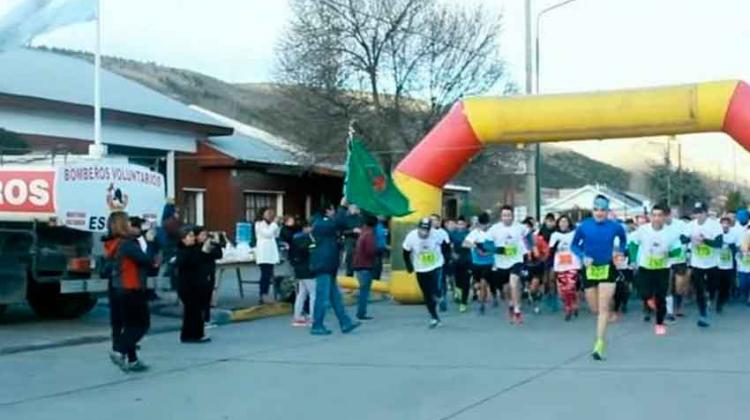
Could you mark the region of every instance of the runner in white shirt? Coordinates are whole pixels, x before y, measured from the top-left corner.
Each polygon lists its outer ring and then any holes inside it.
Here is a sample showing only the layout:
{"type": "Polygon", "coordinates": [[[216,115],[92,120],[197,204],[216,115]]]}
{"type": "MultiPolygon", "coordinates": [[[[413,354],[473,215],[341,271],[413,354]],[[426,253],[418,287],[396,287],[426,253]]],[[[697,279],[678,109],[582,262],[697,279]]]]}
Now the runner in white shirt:
{"type": "Polygon", "coordinates": [[[629,237],[629,241],[638,246],[638,273],[641,296],[644,300],[652,302],[656,312],[656,320],[655,331],[656,335],[666,335],[666,329],[664,322],[666,312],[666,296],[668,291],[670,270],[669,262],[670,250],[675,249],[680,240],[679,236],[673,231],[665,226],[666,207],[655,205],[651,212],[651,223],[643,225],[629,237]]]}
{"type": "Polygon", "coordinates": [[[721,314],[726,303],[728,302],[733,285],[736,281],[735,261],[735,257],[740,241],[737,231],[734,228],[731,218],[724,216],[720,221],[723,233],[721,249],[719,251],[719,260],[718,267],[719,271],[718,282],[718,290],[710,290],[711,302],[716,294],[716,313],[721,314]]]}
{"type": "MultiPolygon", "coordinates": [[[[741,233],[739,244],[739,249],[737,253],[737,266],[740,298],[750,306],[750,230],[746,227],[741,233]]],[[[740,216],[740,212],[738,212],[738,219],[740,216]]]]}
{"type": "Polygon", "coordinates": [[[437,313],[435,297],[437,292],[438,275],[445,261],[444,253],[450,252],[449,247],[444,244],[442,236],[433,229],[429,218],[424,218],[419,223],[417,229],[411,231],[403,241],[403,256],[408,273],[416,272],[417,280],[423,295],[424,300],[431,317],[429,327],[434,328],[440,326],[441,322],[437,313]]]}
{"type": "Polygon", "coordinates": [[[501,208],[500,221],[491,227],[488,232],[496,247],[495,262],[494,266],[499,285],[510,284],[511,304],[508,309],[511,323],[519,324],[523,322],[521,307],[520,273],[523,268],[524,257],[529,251],[524,239],[524,227],[514,221],[514,212],[511,206],[506,205],[501,208]]]}
{"type": "Polygon", "coordinates": [[[571,250],[571,246],[575,231],[575,227],[567,216],[562,216],[558,219],[556,231],[550,236],[550,246],[553,256],[553,269],[556,278],[558,293],[563,302],[566,321],[570,321],[573,316],[578,316],[578,297],[577,288],[579,273],[581,266],[579,258],[571,250]]]}
{"type": "Polygon", "coordinates": [[[700,313],[700,317],[697,323],[698,327],[706,327],[710,326],[707,316],[707,308],[706,291],[709,286],[717,284],[718,276],[719,251],[722,243],[722,228],[717,220],[708,217],[708,208],[704,203],[696,202],[693,211],[693,221],[689,223],[686,229],[686,234],[690,239],[690,249],[691,253],[690,264],[692,271],[692,281],[700,313]]]}
{"type": "Polygon", "coordinates": [[[676,321],[675,316],[682,317],[682,296],[687,293],[688,285],[687,252],[684,240],[687,236],[685,234],[687,223],[678,217],[677,211],[668,208],[666,218],[666,227],[672,231],[673,235],[677,236],[680,240],[670,252],[670,266],[671,272],[669,293],[667,297],[667,321],[672,322],[676,321]]]}

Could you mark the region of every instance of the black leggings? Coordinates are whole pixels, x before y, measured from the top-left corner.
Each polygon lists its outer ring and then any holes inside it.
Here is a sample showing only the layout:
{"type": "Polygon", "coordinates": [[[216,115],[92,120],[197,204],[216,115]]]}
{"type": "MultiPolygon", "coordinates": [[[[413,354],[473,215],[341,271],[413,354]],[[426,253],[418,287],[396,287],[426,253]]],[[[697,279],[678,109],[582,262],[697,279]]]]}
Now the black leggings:
{"type": "Polygon", "coordinates": [[[699,310],[700,316],[705,317],[707,314],[707,306],[706,291],[714,291],[718,282],[719,271],[716,267],[707,269],[697,268],[693,267],[692,270],[691,280],[693,285],[699,310]]]}
{"type": "Polygon", "coordinates": [[[717,309],[720,312],[728,301],[730,296],[730,291],[732,290],[732,286],[736,281],[736,273],[734,269],[726,270],[721,270],[720,268],[718,278],[718,286],[717,309]]]}
{"type": "Polygon", "coordinates": [[[652,270],[640,268],[638,272],[641,294],[642,299],[646,300],[654,298],[656,307],[656,325],[662,325],[666,314],[666,297],[669,285],[670,269],[664,269],[652,270]]]}
{"type": "Polygon", "coordinates": [[[274,273],[274,264],[267,264],[258,264],[261,272],[260,279],[260,291],[261,297],[268,295],[270,288],[271,282],[273,281],[274,273]]]}
{"type": "Polygon", "coordinates": [[[423,295],[425,304],[430,314],[433,319],[439,319],[436,309],[436,304],[435,297],[437,290],[437,283],[439,270],[433,270],[433,271],[422,273],[416,273],[417,280],[423,295]]]}
{"type": "Polygon", "coordinates": [[[181,341],[196,341],[204,338],[204,291],[202,287],[196,286],[187,286],[182,288],[177,292],[183,304],[183,313],[181,333],[180,337],[181,341]]]}
{"type": "Polygon", "coordinates": [[[461,292],[461,304],[466,305],[468,301],[468,299],[470,288],[470,276],[471,278],[470,270],[470,266],[465,264],[459,264],[457,263],[454,268],[455,270],[455,278],[456,286],[461,292]]]}
{"type": "Polygon", "coordinates": [[[120,303],[123,324],[123,328],[119,340],[119,352],[127,355],[128,361],[133,362],[137,360],[136,348],[137,344],[149,329],[150,325],[150,316],[146,292],[140,290],[136,291],[122,291],[120,303]]]}
{"type": "Polygon", "coordinates": [[[108,296],[110,315],[110,321],[112,341],[112,351],[119,351],[120,347],[121,336],[123,331],[123,316],[121,292],[115,289],[110,284],[108,291],[108,296]]]}
{"type": "Polygon", "coordinates": [[[633,274],[632,270],[619,270],[618,273],[622,278],[618,278],[613,298],[615,312],[623,312],[627,311],[627,305],[630,295],[630,285],[632,281],[633,274]]]}

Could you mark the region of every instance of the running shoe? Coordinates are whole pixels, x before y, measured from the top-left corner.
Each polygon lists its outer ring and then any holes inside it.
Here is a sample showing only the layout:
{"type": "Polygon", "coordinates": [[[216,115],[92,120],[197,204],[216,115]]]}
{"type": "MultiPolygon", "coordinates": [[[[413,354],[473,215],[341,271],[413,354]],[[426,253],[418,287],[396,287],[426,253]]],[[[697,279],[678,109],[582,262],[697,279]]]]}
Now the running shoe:
{"type": "Polygon", "coordinates": [[[705,317],[700,317],[697,322],[697,326],[702,328],[706,328],[710,326],[710,324],[707,318],[705,317]]]}
{"type": "Polygon", "coordinates": [[[466,305],[462,304],[460,304],[459,307],[459,312],[462,313],[466,313],[467,311],[468,310],[466,305]]]}
{"type": "Polygon", "coordinates": [[[454,301],[455,303],[459,303],[461,299],[462,295],[462,293],[460,289],[456,288],[455,290],[454,288],[454,301]]]}
{"type": "Polygon", "coordinates": [[[515,312],[513,316],[513,323],[517,325],[519,325],[523,324],[523,314],[520,312],[515,312]]]}
{"type": "Polygon", "coordinates": [[[666,335],[667,329],[665,325],[660,325],[656,324],[654,329],[655,333],[657,336],[661,336],[666,335]]]}
{"type": "Polygon", "coordinates": [[[127,362],[123,364],[122,369],[125,372],[146,372],[150,367],[139,359],[132,362],[127,362]]]}
{"type": "Polygon", "coordinates": [[[599,339],[595,342],[595,344],[594,348],[591,354],[593,359],[599,361],[605,360],[604,359],[605,344],[603,340],[599,339]]]}
{"type": "Polygon", "coordinates": [[[348,334],[350,333],[361,326],[363,324],[360,322],[353,322],[348,325],[344,327],[340,328],[343,334],[348,334]]]}
{"type": "Polygon", "coordinates": [[[306,327],[309,325],[307,320],[303,318],[294,318],[291,325],[294,327],[306,327]]]}
{"type": "Polygon", "coordinates": [[[310,332],[311,335],[324,336],[333,334],[332,333],[332,331],[324,327],[320,327],[322,328],[312,328],[310,332]]]}
{"type": "Polygon", "coordinates": [[[429,329],[434,329],[440,326],[441,326],[441,321],[438,319],[431,319],[429,323],[429,329]]]}
{"type": "Polygon", "coordinates": [[[109,354],[110,359],[114,365],[121,368],[122,369],[126,362],[126,358],[124,354],[114,351],[110,351],[109,354]]]}

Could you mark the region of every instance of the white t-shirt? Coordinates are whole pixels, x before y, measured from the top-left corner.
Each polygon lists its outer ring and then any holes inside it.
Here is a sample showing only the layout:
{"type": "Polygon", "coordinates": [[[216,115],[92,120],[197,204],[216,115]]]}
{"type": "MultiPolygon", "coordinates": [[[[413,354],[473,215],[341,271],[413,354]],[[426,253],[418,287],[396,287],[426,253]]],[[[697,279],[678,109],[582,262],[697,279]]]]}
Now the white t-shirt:
{"type": "Polygon", "coordinates": [[[739,235],[737,238],[738,239],[737,246],[738,250],[736,256],[737,264],[737,268],[738,272],[746,273],[750,273],[750,253],[744,255],[741,248],[743,243],[749,240],[750,232],[747,227],[743,227],[742,231],[738,231],[739,235]]]}
{"type": "Polygon", "coordinates": [[[514,223],[509,226],[504,225],[501,221],[491,227],[488,232],[497,247],[504,247],[504,254],[495,254],[495,268],[500,269],[509,269],[519,263],[523,263],[524,255],[529,252],[524,239],[525,228],[522,225],[514,223]]]}
{"type": "Polygon", "coordinates": [[[442,242],[450,244],[450,237],[448,233],[445,229],[441,228],[436,228],[438,229],[433,229],[433,230],[438,236],[442,242]]]}
{"type": "Polygon", "coordinates": [[[553,270],[556,272],[562,272],[575,270],[579,270],[581,266],[578,256],[570,250],[575,231],[570,231],[566,233],[558,232],[552,233],[549,246],[552,248],[556,247],[553,270]]]}
{"type": "MultiPolygon", "coordinates": [[[[467,236],[465,240],[475,245],[480,244],[484,244],[489,241],[492,241],[487,231],[480,229],[473,229],[467,236]]],[[[486,254],[480,256],[476,249],[472,249],[472,263],[476,265],[486,266],[490,266],[494,264],[494,254],[486,254]]]]}
{"type": "Polygon", "coordinates": [[[738,248],[741,241],[737,235],[737,231],[731,227],[728,232],[723,234],[722,248],[719,251],[719,262],[718,267],[722,270],[729,270],[733,269],[734,257],[729,245],[733,245],[738,248]]]}
{"type": "Polygon", "coordinates": [[[638,266],[650,270],[668,269],[670,266],[669,253],[679,242],[679,236],[676,231],[665,226],[658,230],[654,229],[653,224],[649,223],[640,227],[630,235],[629,239],[638,245],[638,266]]]}
{"type": "Polygon", "coordinates": [[[674,244],[672,251],[677,250],[676,255],[670,256],[669,261],[671,265],[686,263],[687,261],[687,250],[685,245],[679,239],[682,235],[689,235],[686,233],[687,223],[680,219],[673,219],[671,224],[665,226],[667,229],[671,230],[673,235],[675,235],[678,239],[678,243],[674,244]]]}
{"type": "Polygon", "coordinates": [[[412,263],[416,272],[423,273],[432,271],[443,266],[444,262],[441,247],[443,243],[443,236],[439,234],[437,230],[431,229],[427,238],[421,238],[416,229],[408,233],[403,243],[403,249],[411,252],[412,263]]]}
{"type": "Polygon", "coordinates": [[[711,247],[705,244],[696,245],[693,240],[701,235],[707,240],[713,240],[718,236],[722,235],[723,231],[719,222],[713,218],[708,218],[702,225],[698,224],[697,220],[693,220],[687,225],[685,234],[691,239],[690,245],[691,255],[690,266],[697,268],[706,269],[718,267],[719,261],[719,249],[711,247]]]}

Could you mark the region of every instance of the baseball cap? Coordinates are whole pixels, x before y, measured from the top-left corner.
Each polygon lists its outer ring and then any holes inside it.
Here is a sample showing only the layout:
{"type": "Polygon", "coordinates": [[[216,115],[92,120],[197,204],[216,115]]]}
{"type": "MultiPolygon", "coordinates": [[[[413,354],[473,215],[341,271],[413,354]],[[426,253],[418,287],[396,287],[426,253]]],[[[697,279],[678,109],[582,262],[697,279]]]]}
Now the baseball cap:
{"type": "Polygon", "coordinates": [[[419,221],[418,226],[418,228],[421,229],[426,229],[428,230],[432,228],[432,223],[430,218],[423,218],[419,221]]]}
{"type": "Polygon", "coordinates": [[[692,210],[693,214],[700,213],[704,213],[708,212],[708,207],[705,203],[701,202],[696,202],[693,207],[692,210]]]}

